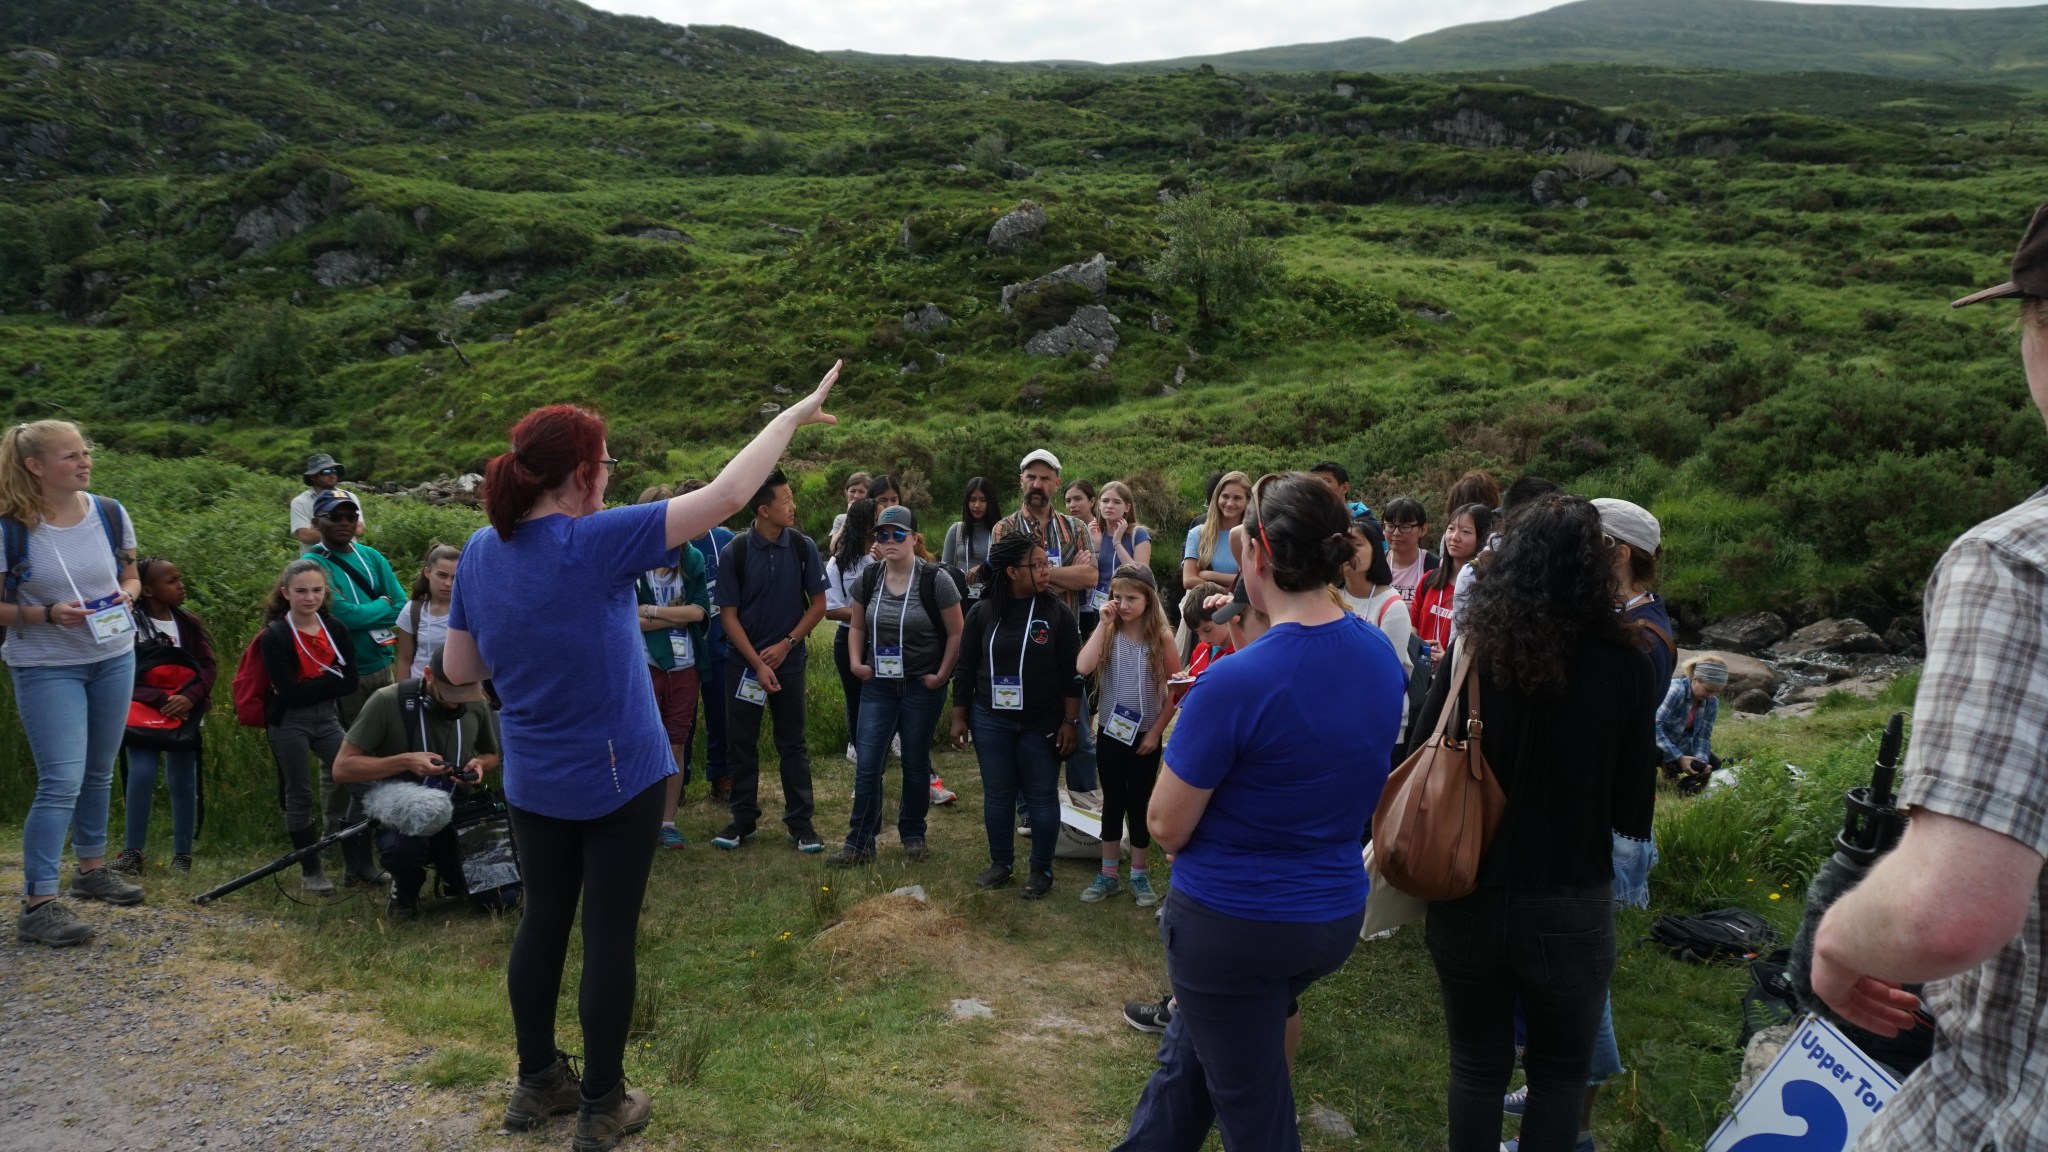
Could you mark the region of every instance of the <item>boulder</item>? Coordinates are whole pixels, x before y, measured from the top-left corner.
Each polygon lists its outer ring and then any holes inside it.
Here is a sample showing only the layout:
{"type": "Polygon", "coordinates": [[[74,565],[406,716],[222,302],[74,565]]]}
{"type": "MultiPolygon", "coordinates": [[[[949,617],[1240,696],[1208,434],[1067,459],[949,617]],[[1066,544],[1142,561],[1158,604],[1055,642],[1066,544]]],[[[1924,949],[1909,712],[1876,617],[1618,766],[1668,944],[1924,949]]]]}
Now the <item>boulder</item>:
{"type": "Polygon", "coordinates": [[[1759,688],[1750,688],[1732,699],[1731,704],[1734,709],[1743,713],[1760,714],[1769,712],[1775,704],[1772,694],[1759,688]]]}
{"type": "Polygon", "coordinates": [[[1866,699],[1875,699],[1890,683],[1890,678],[1879,675],[1854,677],[1823,685],[1813,685],[1798,687],[1786,695],[1785,704],[1816,703],[1833,692],[1842,691],[1866,699]]]}
{"type": "Polygon", "coordinates": [[[1701,656],[1713,656],[1729,667],[1730,679],[1724,694],[1731,699],[1739,698],[1746,690],[1759,689],[1767,693],[1773,693],[1782,681],[1780,674],[1761,661],[1744,654],[1721,650],[1696,650],[1680,649],[1678,653],[1679,663],[1701,656]]]}
{"type": "Polygon", "coordinates": [[[1547,207],[1565,202],[1565,185],[1563,175],[1555,170],[1543,170],[1538,172],[1532,181],[1530,188],[1531,200],[1539,207],[1547,207]]]}
{"type": "Polygon", "coordinates": [[[1780,654],[1806,656],[1822,653],[1843,655],[1859,653],[1881,653],[1886,651],[1885,643],[1869,626],[1854,618],[1845,617],[1824,620],[1800,629],[1778,643],[1775,650],[1780,654]]]}
{"type": "Polygon", "coordinates": [[[1924,656],[1924,634],[1922,622],[1918,616],[1902,616],[1891,622],[1883,636],[1885,646],[1893,653],[1909,656],[1924,656]]]}
{"type": "Polygon", "coordinates": [[[1633,187],[1636,183],[1636,179],[1633,173],[1627,168],[1616,168],[1614,172],[1610,173],[1605,180],[1608,185],[1619,188],[1633,187]]]}
{"type": "Polygon", "coordinates": [[[906,334],[921,335],[944,329],[950,325],[952,319],[934,304],[927,302],[920,307],[903,315],[901,323],[906,334]]]}
{"type": "Polygon", "coordinates": [[[1041,291],[1059,282],[1073,282],[1087,288],[1099,300],[1106,296],[1109,270],[1115,265],[1099,252],[1088,260],[1063,266],[1049,273],[1031,280],[1004,286],[1001,295],[1001,311],[1010,312],[1013,301],[1020,296],[1041,291]]]}
{"type": "Polygon", "coordinates": [[[1101,305],[1084,305],[1076,310],[1068,322],[1037,334],[1025,342],[1024,349],[1028,354],[1043,356],[1062,356],[1079,349],[1093,354],[1098,368],[1106,365],[1120,343],[1116,327],[1120,320],[1101,305]]]}
{"type": "Polygon", "coordinates": [[[380,270],[378,263],[369,255],[350,249],[339,249],[323,253],[314,260],[314,279],[322,286],[332,288],[348,287],[368,282],[376,278],[380,270]]]}
{"type": "Polygon", "coordinates": [[[1047,214],[1036,202],[1027,199],[1020,202],[1016,209],[999,218],[991,227],[987,235],[987,246],[993,253],[1009,253],[1039,238],[1047,224],[1047,214]]]}
{"type": "Polygon", "coordinates": [[[1784,621],[1773,612],[1759,611],[1718,621],[1701,630],[1702,641],[1714,647],[1740,652],[1757,652],[1769,647],[1785,636],[1788,630],[1784,621]]]}
{"type": "Polygon", "coordinates": [[[1650,197],[1653,202],[1661,206],[1669,205],[1669,197],[1662,189],[1651,191],[1650,197]]]}
{"type": "Polygon", "coordinates": [[[469,311],[508,297],[511,293],[506,289],[496,289],[488,292],[476,293],[472,292],[459,295],[452,303],[453,308],[469,311]]]}
{"type": "Polygon", "coordinates": [[[349,179],[340,172],[322,169],[310,174],[289,192],[273,201],[251,208],[237,216],[231,238],[237,247],[236,256],[260,252],[281,243],[337,211],[343,194],[352,186],[349,179]]]}

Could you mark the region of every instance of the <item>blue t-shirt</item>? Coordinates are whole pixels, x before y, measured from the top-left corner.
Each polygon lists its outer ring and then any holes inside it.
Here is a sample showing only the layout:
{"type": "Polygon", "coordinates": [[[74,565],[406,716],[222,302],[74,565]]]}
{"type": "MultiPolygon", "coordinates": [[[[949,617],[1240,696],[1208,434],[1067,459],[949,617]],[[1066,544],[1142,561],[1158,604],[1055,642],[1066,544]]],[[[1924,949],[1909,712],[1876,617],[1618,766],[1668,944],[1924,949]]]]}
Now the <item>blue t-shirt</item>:
{"type": "Polygon", "coordinates": [[[504,706],[500,718],[507,800],[523,810],[561,819],[588,820],[611,812],[677,769],[657,710],[637,621],[636,582],[642,571],[679,564],[678,552],[665,548],[666,505],[660,502],[605,510],[585,517],[549,516],[523,522],[509,543],[488,526],[470,536],[459,564],[448,627],[472,634],[504,706]]]}
{"type": "Polygon", "coordinates": [[[1164,761],[1182,781],[1214,792],[1190,840],[1173,860],[1171,881],[1177,892],[1215,911],[1252,920],[1311,923],[1337,920],[1361,909],[1368,893],[1360,842],[1386,782],[1406,685],[1399,659],[1384,633],[1351,614],[1317,627],[1278,624],[1245,649],[1211,665],[1188,691],[1164,761]]]}
{"type": "MultiPolygon", "coordinates": [[[[1109,593],[1109,587],[1115,568],[1119,566],[1115,543],[1109,537],[1105,536],[1100,550],[1097,554],[1098,578],[1097,591],[1109,593]]],[[[1138,526],[1131,532],[1120,538],[1124,550],[1134,554],[1140,545],[1150,542],[1149,532],[1143,526],[1138,526]]]]}
{"type": "MultiPolygon", "coordinates": [[[[1230,549],[1227,531],[1219,531],[1216,541],[1214,554],[1210,562],[1204,567],[1208,570],[1223,574],[1238,574],[1237,560],[1230,549]]],[[[1203,525],[1197,524],[1188,530],[1184,546],[1183,560],[1198,559],[1200,537],[1203,525]]]]}

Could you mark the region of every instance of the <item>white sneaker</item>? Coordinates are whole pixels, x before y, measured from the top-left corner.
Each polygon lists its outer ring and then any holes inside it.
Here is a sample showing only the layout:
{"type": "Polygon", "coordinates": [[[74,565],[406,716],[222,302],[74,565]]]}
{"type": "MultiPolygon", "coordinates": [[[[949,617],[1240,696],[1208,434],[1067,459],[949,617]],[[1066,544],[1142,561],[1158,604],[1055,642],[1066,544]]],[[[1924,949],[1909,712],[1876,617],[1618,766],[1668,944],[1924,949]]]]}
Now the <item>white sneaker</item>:
{"type": "Polygon", "coordinates": [[[857,764],[858,760],[858,756],[856,746],[852,743],[848,743],[845,748],[845,757],[848,762],[857,764]]]}
{"type": "Polygon", "coordinates": [[[891,748],[891,754],[900,759],[902,754],[901,740],[900,733],[892,737],[891,748]]]}
{"type": "Polygon", "coordinates": [[[953,803],[956,799],[956,794],[952,791],[937,783],[933,783],[930,787],[930,804],[935,805],[945,805],[953,803]]]}

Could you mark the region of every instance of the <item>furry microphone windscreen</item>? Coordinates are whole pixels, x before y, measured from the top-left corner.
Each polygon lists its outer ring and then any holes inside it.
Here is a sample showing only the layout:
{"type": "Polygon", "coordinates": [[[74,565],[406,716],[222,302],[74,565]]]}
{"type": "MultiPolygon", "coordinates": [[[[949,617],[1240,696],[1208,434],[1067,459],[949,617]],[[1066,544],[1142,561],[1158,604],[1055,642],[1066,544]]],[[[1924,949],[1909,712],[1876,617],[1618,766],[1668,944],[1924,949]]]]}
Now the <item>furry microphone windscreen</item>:
{"type": "Polygon", "coordinates": [[[371,820],[402,835],[422,837],[433,835],[449,824],[453,813],[453,802],[450,793],[401,781],[390,781],[371,788],[364,798],[364,811],[371,820]]]}

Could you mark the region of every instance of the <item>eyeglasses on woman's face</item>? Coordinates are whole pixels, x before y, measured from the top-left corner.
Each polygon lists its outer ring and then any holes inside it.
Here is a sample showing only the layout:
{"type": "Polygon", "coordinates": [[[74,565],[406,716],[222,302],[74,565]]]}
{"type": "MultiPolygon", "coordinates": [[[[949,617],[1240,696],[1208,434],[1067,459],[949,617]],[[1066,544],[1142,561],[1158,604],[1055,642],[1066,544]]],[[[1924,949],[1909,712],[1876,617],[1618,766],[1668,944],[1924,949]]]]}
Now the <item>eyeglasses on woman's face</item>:
{"type": "Polygon", "coordinates": [[[1421,531],[1426,525],[1419,523],[1396,523],[1390,522],[1384,525],[1388,534],[1401,533],[1413,533],[1421,531]]]}
{"type": "Polygon", "coordinates": [[[600,462],[605,468],[607,475],[616,475],[621,462],[618,458],[605,457],[600,462]]]}

